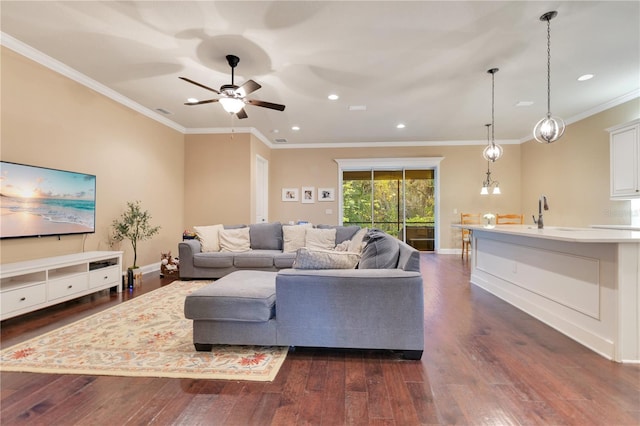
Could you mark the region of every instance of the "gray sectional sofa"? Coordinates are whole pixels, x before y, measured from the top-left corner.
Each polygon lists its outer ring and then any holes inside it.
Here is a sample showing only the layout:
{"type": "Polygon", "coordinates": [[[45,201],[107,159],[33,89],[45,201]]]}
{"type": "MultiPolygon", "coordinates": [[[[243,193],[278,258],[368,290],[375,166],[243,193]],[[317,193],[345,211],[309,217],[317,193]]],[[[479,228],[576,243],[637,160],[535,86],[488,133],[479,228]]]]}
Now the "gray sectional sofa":
{"type": "MultiPolygon", "coordinates": [[[[420,359],[424,348],[424,320],[423,287],[418,251],[393,237],[378,230],[369,230],[364,237],[364,247],[357,257],[357,266],[340,264],[339,268],[327,263],[326,256],[340,258],[354,254],[302,248],[293,253],[267,248],[234,253],[214,252],[203,253],[198,246],[199,241],[180,242],[181,278],[222,278],[190,294],[185,301],[185,316],[193,321],[193,339],[196,350],[208,351],[216,344],[299,346],[399,350],[409,359],[420,359]]],[[[336,245],[347,246],[358,233],[359,227],[325,227],[335,229],[336,245]]]]}
{"type": "MultiPolygon", "coordinates": [[[[276,271],[292,267],[296,256],[297,249],[292,251],[285,251],[285,245],[283,229],[291,225],[283,225],[279,222],[252,224],[248,226],[242,225],[223,226],[227,230],[248,229],[250,244],[250,250],[240,251],[203,251],[203,245],[198,239],[186,240],[179,243],[180,279],[216,279],[235,271],[242,270],[276,271]]],[[[319,225],[317,229],[336,229],[335,245],[351,239],[360,230],[360,226],[341,226],[319,225]]]]}

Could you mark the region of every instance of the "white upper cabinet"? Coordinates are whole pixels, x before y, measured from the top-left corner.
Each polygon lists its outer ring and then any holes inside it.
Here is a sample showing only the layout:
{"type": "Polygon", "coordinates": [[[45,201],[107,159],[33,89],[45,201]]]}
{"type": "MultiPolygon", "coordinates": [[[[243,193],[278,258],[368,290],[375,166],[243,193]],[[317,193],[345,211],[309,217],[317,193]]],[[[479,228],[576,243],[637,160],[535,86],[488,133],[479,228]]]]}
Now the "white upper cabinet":
{"type": "Polygon", "coordinates": [[[610,196],[614,199],[623,199],[640,198],[640,119],[607,129],[610,133],[610,196]]]}

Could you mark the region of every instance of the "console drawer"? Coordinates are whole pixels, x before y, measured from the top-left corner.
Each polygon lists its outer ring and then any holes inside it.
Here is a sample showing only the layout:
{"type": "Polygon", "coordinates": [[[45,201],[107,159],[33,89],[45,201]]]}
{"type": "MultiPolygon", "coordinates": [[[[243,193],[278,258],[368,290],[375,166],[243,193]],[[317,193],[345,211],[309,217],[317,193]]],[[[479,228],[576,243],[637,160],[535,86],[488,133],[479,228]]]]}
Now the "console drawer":
{"type": "Polygon", "coordinates": [[[120,279],[119,266],[113,266],[99,269],[91,271],[89,277],[89,288],[93,288],[103,286],[109,284],[116,286],[119,284],[120,279]]]}
{"type": "Polygon", "coordinates": [[[11,312],[20,310],[46,302],[46,283],[40,284],[1,292],[1,301],[0,305],[3,316],[11,312]]]}
{"type": "Polygon", "coordinates": [[[49,281],[49,300],[53,300],[72,295],[76,293],[81,292],[88,289],[88,284],[87,273],[74,275],[63,278],[52,280],[49,281]]]}

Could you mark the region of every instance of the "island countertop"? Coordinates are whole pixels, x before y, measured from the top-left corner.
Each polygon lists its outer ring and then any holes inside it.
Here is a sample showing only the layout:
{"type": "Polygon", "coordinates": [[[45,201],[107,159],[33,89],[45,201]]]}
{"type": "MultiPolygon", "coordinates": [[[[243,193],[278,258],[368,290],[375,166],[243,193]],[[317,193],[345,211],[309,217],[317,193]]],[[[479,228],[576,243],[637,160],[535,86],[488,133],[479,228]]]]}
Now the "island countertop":
{"type": "Polygon", "coordinates": [[[476,231],[491,232],[510,235],[571,242],[590,243],[640,243],[640,231],[613,229],[567,227],[545,226],[544,229],[538,229],[536,225],[499,225],[495,226],[460,224],[452,224],[453,227],[468,229],[472,231],[476,231]]]}
{"type": "Polygon", "coordinates": [[[608,229],[546,226],[539,230],[536,225],[504,225],[492,226],[457,224],[457,228],[469,229],[471,233],[471,283],[503,299],[607,358],[620,362],[640,363],[640,231],[608,229]]]}

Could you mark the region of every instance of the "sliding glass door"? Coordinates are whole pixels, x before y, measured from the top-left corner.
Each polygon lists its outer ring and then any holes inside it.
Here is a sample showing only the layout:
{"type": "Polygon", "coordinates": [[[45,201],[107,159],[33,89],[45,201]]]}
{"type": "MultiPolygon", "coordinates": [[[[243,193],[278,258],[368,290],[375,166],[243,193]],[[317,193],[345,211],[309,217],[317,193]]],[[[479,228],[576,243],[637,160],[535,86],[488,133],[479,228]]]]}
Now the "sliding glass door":
{"type": "Polygon", "coordinates": [[[435,238],[434,225],[435,197],[434,170],[372,170],[342,171],[342,190],[343,224],[356,224],[361,226],[379,228],[420,250],[433,251],[435,238]]]}

